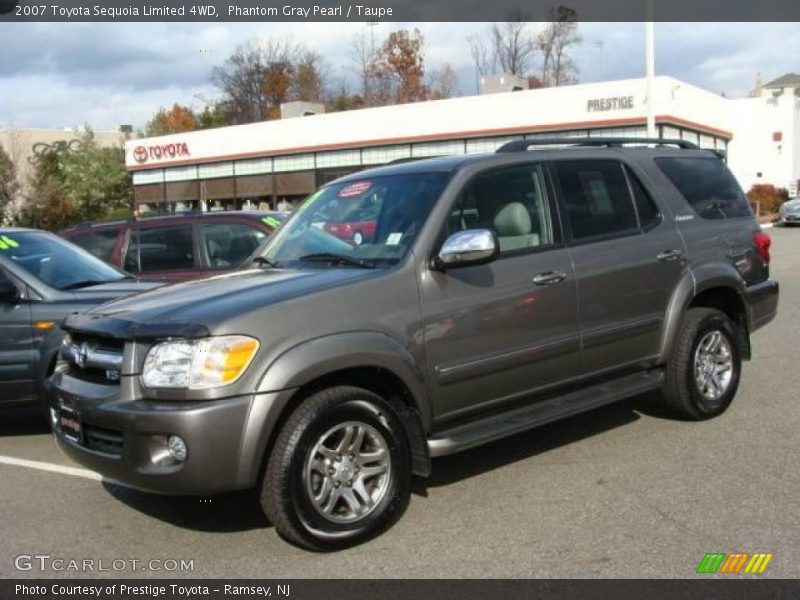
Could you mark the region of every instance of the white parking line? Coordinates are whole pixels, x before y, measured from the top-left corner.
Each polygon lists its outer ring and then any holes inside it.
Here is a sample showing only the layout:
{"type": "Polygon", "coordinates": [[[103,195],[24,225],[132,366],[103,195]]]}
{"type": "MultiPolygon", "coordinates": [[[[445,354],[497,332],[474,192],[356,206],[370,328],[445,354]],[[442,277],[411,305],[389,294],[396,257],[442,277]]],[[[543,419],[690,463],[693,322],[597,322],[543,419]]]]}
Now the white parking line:
{"type": "Polygon", "coordinates": [[[0,464],[23,467],[72,476],[98,481],[105,479],[99,474],[85,469],[60,465],[51,463],[30,460],[7,456],[0,455],[0,464]]]}

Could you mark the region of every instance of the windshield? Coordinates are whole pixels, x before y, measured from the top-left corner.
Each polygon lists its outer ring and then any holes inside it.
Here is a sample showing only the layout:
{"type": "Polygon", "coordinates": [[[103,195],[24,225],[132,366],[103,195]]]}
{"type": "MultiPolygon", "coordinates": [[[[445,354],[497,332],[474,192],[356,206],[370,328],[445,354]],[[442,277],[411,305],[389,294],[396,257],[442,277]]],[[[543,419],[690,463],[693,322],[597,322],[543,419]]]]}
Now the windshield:
{"type": "Polygon", "coordinates": [[[449,173],[416,173],[363,179],[328,186],[320,189],[305,200],[291,220],[277,231],[256,258],[272,266],[307,266],[312,263],[328,266],[386,266],[396,263],[406,254],[447,182],[449,173]]]}
{"type": "Polygon", "coordinates": [[[125,274],[108,265],[89,253],[69,242],[50,234],[38,232],[22,232],[0,235],[0,255],[9,259],[32,275],[50,286],[60,290],[68,290],[121,280],[127,278],[125,274]]]}

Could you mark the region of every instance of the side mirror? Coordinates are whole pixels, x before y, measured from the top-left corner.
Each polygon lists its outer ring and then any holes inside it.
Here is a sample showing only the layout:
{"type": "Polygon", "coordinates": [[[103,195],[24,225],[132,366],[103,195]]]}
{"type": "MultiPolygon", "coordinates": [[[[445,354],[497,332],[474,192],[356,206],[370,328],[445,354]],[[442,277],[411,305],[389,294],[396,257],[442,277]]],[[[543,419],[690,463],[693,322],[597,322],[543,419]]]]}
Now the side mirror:
{"type": "Polygon", "coordinates": [[[495,233],[488,229],[474,229],[456,232],[446,239],[435,261],[435,266],[440,270],[456,267],[483,264],[493,261],[499,256],[499,244],[495,233]]]}
{"type": "Polygon", "coordinates": [[[16,285],[8,280],[4,279],[0,281],[0,302],[7,302],[13,304],[17,303],[20,298],[20,292],[16,285]]]}

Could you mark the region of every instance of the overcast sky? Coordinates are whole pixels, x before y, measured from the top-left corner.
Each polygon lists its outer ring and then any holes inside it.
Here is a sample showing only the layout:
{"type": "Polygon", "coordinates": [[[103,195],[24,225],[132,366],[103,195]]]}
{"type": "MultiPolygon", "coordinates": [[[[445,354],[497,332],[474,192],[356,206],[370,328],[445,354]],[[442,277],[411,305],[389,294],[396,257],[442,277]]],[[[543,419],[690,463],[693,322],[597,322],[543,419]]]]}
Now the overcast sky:
{"type": "MultiPolygon", "coordinates": [[[[124,23],[5,23],[0,25],[0,127],[62,128],[88,125],[98,130],[115,129],[122,123],[142,128],[155,111],[176,101],[198,108],[219,94],[209,83],[211,67],[222,63],[236,45],[248,39],[291,38],[320,52],[328,63],[328,81],[337,86],[343,80],[356,84],[348,56],[350,39],[367,29],[363,24],[296,23],[282,24],[200,23],[196,24],[124,23]]],[[[765,82],[791,71],[800,72],[800,37],[796,23],[660,23],[656,25],[657,74],[672,76],[728,96],[746,96],[759,73],[765,82]]],[[[643,76],[644,68],[644,26],[640,23],[581,23],[582,43],[573,51],[581,83],[643,76]]],[[[475,93],[475,78],[466,37],[487,31],[486,23],[380,23],[375,29],[376,40],[401,27],[419,27],[426,40],[426,67],[431,72],[447,61],[458,70],[461,94],[475,93]]]]}

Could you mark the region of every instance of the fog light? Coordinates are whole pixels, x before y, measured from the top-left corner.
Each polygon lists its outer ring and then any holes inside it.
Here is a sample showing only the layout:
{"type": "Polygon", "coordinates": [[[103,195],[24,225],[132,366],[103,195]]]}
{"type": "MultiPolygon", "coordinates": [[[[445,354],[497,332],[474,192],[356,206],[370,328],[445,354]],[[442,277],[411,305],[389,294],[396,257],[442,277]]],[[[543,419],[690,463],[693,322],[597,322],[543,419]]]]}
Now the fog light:
{"type": "Polygon", "coordinates": [[[182,462],[186,460],[187,456],[187,448],[186,444],[182,438],[176,435],[170,435],[168,439],[168,449],[171,456],[177,461],[182,462]]]}

